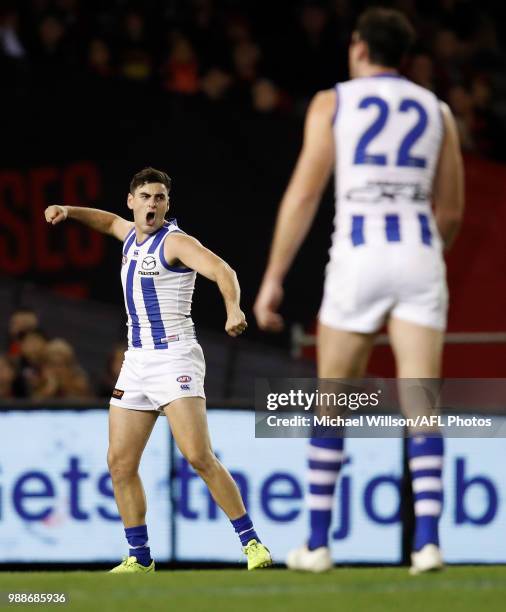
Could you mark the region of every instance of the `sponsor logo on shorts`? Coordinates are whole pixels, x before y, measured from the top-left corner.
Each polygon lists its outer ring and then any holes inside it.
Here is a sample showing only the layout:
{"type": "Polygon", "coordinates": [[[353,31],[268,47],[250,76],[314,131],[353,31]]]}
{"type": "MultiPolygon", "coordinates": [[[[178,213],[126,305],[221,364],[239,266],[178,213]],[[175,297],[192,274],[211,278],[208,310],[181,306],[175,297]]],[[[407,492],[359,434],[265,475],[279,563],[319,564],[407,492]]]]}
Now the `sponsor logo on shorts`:
{"type": "Polygon", "coordinates": [[[190,385],[188,384],[181,384],[180,386],[181,390],[188,391],[190,390],[190,385]]]}
{"type": "Polygon", "coordinates": [[[124,390],[122,390],[115,388],[112,393],[112,397],[113,397],[117,399],[122,399],[122,398],[124,394],[124,390]]]}
{"type": "Polygon", "coordinates": [[[183,376],[179,376],[176,380],[181,383],[187,383],[191,382],[192,378],[190,376],[186,375],[181,375],[183,376]]]}

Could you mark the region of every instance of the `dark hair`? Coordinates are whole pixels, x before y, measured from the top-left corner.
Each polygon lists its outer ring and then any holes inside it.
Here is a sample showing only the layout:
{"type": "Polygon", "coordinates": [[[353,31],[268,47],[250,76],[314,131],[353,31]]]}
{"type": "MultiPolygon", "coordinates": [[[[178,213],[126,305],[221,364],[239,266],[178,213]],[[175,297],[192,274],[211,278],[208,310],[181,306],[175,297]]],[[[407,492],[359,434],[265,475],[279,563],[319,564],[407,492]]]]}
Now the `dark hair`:
{"type": "Polygon", "coordinates": [[[142,185],[152,183],[160,183],[166,186],[168,192],[170,192],[171,184],[171,178],[164,172],[150,167],[146,167],[134,175],[130,183],[130,193],[134,193],[137,188],[142,185]]]}
{"type": "Polygon", "coordinates": [[[360,40],[366,42],[369,48],[370,63],[392,68],[398,68],[401,64],[404,57],[415,40],[415,32],[409,20],[400,12],[396,10],[376,7],[368,9],[359,16],[356,29],[360,40]]]}

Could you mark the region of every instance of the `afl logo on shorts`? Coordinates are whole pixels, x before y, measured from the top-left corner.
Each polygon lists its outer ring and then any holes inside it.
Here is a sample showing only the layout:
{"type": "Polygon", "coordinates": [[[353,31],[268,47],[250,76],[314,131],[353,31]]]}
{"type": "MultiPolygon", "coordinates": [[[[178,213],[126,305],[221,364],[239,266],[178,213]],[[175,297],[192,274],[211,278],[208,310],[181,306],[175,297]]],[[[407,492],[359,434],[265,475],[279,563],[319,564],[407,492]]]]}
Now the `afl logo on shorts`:
{"type": "Polygon", "coordinates": [[[183,376],[179,376],[176,380],[181,383],[188,383],[193,379],[189,376],[187,375],[181,375],[183,376]]]}
{"type": "Polygon", "coordinates": [[[123,255],[122,260],[122,265],[125,265],[127,263],[128,259],[126,255],[123,255]]]}
{"type": "Polygon", "coordinates": [[[156,266],[156,261],[155,257],[151,256],[147,256],[143,259],[142,264],[142,269],[145,270],[153,270],[156,266]]]}

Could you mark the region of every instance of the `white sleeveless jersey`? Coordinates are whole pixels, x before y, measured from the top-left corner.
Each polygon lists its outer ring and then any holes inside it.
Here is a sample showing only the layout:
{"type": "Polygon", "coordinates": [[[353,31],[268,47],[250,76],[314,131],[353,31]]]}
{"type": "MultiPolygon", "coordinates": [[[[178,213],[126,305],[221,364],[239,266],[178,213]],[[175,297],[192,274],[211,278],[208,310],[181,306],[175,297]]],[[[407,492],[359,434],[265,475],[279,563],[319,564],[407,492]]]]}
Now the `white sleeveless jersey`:
{"type": "Polygon", "coordinates": [[[397,75],[382,74],[371,77],[358,78],[336,85],[336,113],[334,121],[336,206],[335,226],[330,254],[332,259],[336,258],[339,244],[346,243],[354,247],[381,246],[387,247],[392,244],[421,244],[441,249],[441,243],[431,208],[431,192],[442,140],[443,126],[439,102],[433,93],[397,75]]]}
{"type": "Polygon", "coordinates": [[[124,240],[121,276],[127,315],[128,337],[129,348],[158,349],[167,349],[170,342],[195,336],[191,313],[192,298],[196,276],[196,272],[187,268],[177,268],[169,266],[164,256],[164,247],[165,239],[170,233],[180,231],[175,220],[171,219],[139,245],[133,228],[124,240]]]}

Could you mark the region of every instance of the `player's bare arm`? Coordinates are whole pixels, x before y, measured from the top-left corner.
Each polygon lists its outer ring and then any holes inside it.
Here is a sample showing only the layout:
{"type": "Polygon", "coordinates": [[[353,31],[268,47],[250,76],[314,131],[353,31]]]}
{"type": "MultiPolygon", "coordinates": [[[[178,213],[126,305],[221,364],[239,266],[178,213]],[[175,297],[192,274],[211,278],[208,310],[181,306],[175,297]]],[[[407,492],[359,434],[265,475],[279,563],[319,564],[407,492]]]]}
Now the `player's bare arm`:
{"type": "Polygon", "coordinates": [[[240,307],[240,288],[235,271],[222,259],[204,246],[196,239],[185,234],[173,233],[165,239],[164,254],[167,260],[171,265],[181,263],[216,283],[223,297],[227,314],[225,329],[230,336],[236,337],[243,333],[247,327],[246,318],[240,307]]]}
{"type": "Polygon", "coordinates": [[[47,222],[55,225],[70,218],[80,222],[89,227],[102,233],[108,234],[113,236],[122,242],[128,233],[133,228],[134,224],[113,213],[97,209],[77,206],[56,205],[52,205],[45,209],[45,217],[47,222]]]}
{"type": "Polygon", "coordinates": [[[456,237],[461,225],[464,209],[464,171],[458,133],[454,118],[448,106],[442,102],[441,106],[444,128],[444,133],[434,186],[434,195],[435,217],[439,232],[447,249],[451,246],[456,237]]]}
{"type": "Polygon", "coordinates": [[[280,331],[283,327],[283,321],[277,310],[283,298],[282,284],[295,256],[311,226],[322,194],[330,176],[334,158],[334,150],[332,124],[336,102],[334,89],[320,92],[313,98],[306,116],[303,145],[294,171],[280,205],[269,260],[254,308],[258,324],[261,329],[272,331],[280,331]]]}

